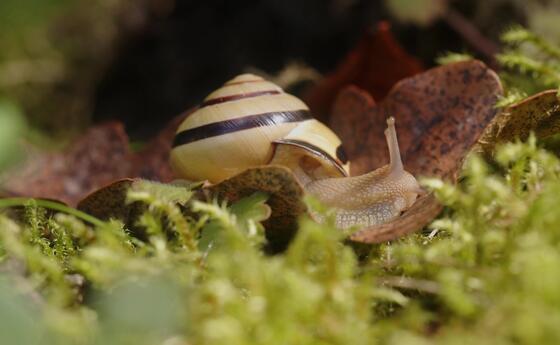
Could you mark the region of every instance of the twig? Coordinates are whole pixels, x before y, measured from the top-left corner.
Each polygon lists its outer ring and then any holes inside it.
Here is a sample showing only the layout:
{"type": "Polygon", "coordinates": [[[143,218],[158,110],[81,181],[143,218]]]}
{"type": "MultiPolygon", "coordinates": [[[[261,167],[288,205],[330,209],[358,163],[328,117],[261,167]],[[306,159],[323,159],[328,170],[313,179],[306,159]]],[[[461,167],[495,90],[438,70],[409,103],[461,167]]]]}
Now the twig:
{"type": "Polygon", "coordinates": [[[485,57],[489,65],[493,68],[497,68],[498,66],[495,56],[499,51],[499,46],[494,42],[483,35],[471,22],[458,12],[452,9],[448,9],[443,17],[444,21],[454,30],[462,36],[468,44],[485,57]]]}

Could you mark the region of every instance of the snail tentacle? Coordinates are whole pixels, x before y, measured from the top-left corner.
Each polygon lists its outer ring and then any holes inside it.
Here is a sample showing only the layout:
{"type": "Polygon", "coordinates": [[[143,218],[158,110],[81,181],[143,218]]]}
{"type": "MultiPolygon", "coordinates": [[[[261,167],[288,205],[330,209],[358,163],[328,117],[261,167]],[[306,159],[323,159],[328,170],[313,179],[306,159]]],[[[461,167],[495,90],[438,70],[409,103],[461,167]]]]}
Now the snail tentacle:
{"type": "Polygon", "coordinates": [[[397,135],[395,127],[395,118],[390,116],[387,120],[387,128],[384,132],[386,139],[389,151],[390,161],[390,167],[391,173],[399,173],[404,171],[404,169],[401,157],[400,152],[397,135]]]}

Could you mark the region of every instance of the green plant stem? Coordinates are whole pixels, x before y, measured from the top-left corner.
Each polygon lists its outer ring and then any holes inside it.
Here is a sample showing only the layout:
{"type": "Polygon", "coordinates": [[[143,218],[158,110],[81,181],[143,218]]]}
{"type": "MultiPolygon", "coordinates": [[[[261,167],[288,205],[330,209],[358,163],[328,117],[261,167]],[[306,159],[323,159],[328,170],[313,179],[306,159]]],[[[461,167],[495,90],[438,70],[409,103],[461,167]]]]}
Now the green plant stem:
{"type": "Polygon", "coordinates": [[[14,198],[6,198],[0,199],[0,208],[4,208],[20,206],[25,206],[32,201],[36,203],[38,207],[43,207],[49,209],[66,213],[74,216],[93,225],[101,227],[105,225],[105,223],[99,219],[81,211],[76,209],[57,202],[41,199],[16,197],[14,198]]]}

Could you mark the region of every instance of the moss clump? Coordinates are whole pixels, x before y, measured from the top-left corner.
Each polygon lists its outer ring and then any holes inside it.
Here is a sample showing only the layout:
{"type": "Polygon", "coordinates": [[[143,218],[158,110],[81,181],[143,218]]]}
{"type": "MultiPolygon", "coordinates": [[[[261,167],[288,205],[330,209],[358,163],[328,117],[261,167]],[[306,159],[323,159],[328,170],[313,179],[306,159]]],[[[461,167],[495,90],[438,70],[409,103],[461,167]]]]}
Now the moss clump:
{"type": "Polygon", "coordinates": [[[229,206],[192,200],[186,203],[187,213],[171,199],[151,188],[130,191],[129,200],[146,202],[147,210],[138,220],[138,225],[147,228],[145,242],[132,236],[118,221],[102,222],[94,226],[72,214],[47,212],[38,202],[27,203],[20,222],[6,216],[0,216],[1,268],[0,292],[2,343],[81,344],[265,344],[310,343],[363,344],[492,343],[544,344],[560,342],[560,296],[557,292],[560,281],[560,214],[554,211],[560,201],[560,160],[538,147],[533,137],[526,143],[508,144],[499,149],[492,167],[476,156],[468,158],[462,183],[455,187],[433,179],[424,182],[448,208],[426,231],[393,243],[373,247],[368,255],[360,258],[343,240],[343,235],[330,224],[319,225],[302,217],[298,234],[285,253],[267,257],[262,250],[264,238],[260,221],[267,216],[266,195],[258,194],[229,206]]]}
{"type": "Polygon", "coordinates": [[[547,89],[560,87],[560,47],[529,30],[522,27],[517,26],[505,31],[501,38],[505,46],[504,51],[496,57],[505,70],[500,74],[507,87],[515,91],[514,93],[529,95],[547,89]]]}

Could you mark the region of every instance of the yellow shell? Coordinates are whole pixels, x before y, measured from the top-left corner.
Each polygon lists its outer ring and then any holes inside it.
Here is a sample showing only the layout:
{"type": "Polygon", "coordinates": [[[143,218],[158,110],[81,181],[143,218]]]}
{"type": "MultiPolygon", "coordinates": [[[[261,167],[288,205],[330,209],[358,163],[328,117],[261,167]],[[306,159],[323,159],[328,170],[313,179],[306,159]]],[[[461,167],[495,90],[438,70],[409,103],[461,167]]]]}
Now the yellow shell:
{"type": "Polygon", "coordinates": [[[301,157],[306,157],[304,170],[309,167],[313,168],[312,177],[339,177],[348,175],[349,167],[341,149],[341,141],[329,128],[312,118],[308,108],[301,100],[285,92],[276,85],[252,74],[243,74],[229,81],[208,96],[196,111],[186,118],[178,128],[170,158],[171,166],[179,177],[193,181],[206,180],[216,183],[233,176],[249,168],[270,163],[278,152],[282,152],[283,157],[274,160],[274,164],[295,165],[296,171],[301,157]]]}

